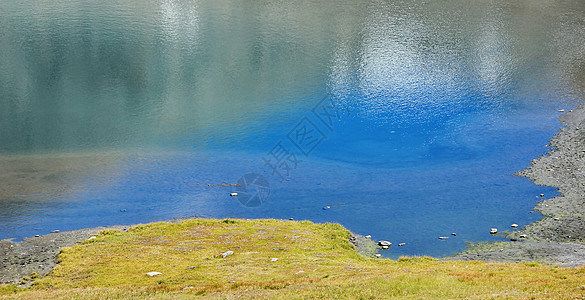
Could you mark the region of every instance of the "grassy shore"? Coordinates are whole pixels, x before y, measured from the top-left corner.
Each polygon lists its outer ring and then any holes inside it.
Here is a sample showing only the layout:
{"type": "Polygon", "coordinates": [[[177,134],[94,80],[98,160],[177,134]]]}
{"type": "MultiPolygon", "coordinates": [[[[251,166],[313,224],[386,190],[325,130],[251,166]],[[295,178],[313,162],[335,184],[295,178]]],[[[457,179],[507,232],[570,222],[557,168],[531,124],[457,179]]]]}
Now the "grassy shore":
{"type": "Polygon", "coordinates": [[[542,298],[580,298],[585,292],[585,268],[560,268],[532,263],[512,264],[453,261],[441,261],[428,257],[404,257],[397,260],[367,258],[355,252],[349,238],[351,233],[338,224],[316,224],[306,221],[190,219],[179,223],[156,223],[131,227],[128,231],[106,230],[92,238],[72,247],[62,249],[57,267],[47,276],[39,277],[34,274],[22,280],[21,285],[31,285],[25,289],[16,284],[0,286],[0,297],[21,299],[96,298],[192,298],[196,296],[211,298],[269,298],[273,299],[334,298],[350,299],[423,298],[443,299],[464,298],[510,298],[519,299],[542,298]],[[148,276],[147,272],[160,272],[162,275],[148,276]]]}

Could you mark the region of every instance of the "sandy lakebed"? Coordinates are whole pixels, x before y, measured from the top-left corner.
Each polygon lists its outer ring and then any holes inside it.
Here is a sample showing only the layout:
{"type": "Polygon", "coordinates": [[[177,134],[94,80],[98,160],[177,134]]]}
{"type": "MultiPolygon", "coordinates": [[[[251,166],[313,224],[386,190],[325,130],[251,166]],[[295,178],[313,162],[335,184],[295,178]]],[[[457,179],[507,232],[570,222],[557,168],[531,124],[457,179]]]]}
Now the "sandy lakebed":
{"type": "MultiPolygon", "coordinates": [[[[551,151],[545,155],[532,161],[530,167],[517,173],[532,180],[536,184],[558,188],[560,194],[556,197],[540,201],[533,210],[543,215],[542,219],[518,230],[502,231],[499,234],[504,241],[492,243],[479,243],[460,253],[450,257],[440,258],[444,260],[479,260],[495,262],[517,262],[536,261],[542,263],[570,267],[585,265],[585,105],[577,109],[561,114],[560,121],[564,127],[550,142],[551,151]]],[[[24,277],[33,274],[46,275],[54,268],[60,249],[87,239],[105,229],[127,230],[130,226],[108,226],[60,232],[24,239],[18,243],[8,240],[0,241],[0,283],[17,283],[24,277]]],[[[362,236],[354,235],[351,239],[359,252],[367,256],[373,256],[376,252],[375,242],[362,236]]],[[[179,222],[185,219],[175,219],[166,222],[179,222]]]]}

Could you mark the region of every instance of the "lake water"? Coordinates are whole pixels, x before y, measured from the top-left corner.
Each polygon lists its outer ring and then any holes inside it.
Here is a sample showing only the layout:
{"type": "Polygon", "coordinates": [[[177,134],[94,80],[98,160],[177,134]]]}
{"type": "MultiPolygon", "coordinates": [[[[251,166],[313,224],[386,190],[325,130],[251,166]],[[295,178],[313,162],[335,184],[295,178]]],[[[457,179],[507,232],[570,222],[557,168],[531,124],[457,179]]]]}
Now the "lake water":
{"type": "Polygon", "coordinates": [[[56,230],[157,221],[178,217],[292,218],[324,222],[338,222],[354,232],[406,245],[383,252],[388,258],[403,255],[447,255],[463,249],[466,241],[493,240],[489,228],[509,229],[512,223],[525,225],[541,217],[530,212],[542,193],[551,198],[557,192],[513,175],[548,150],[546,144],[557,131],[559,110],[571,110],[582,101],[585,88],[585,3],[578,1],[360,1],[158,1],[4,0],[0,6],[0,238],[19,239],[56,230]]]}

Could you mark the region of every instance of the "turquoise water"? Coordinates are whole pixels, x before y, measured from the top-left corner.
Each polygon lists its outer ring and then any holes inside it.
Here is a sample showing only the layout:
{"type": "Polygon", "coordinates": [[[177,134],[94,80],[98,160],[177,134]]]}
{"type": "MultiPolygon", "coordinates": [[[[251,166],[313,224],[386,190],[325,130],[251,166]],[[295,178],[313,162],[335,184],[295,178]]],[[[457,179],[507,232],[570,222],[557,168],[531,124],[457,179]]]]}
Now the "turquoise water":
{"type": "Polygon", "coordinates": [[[525,225],[541,217],[531,211],[541,193],[550,198],[556,191],[512,175],[547,151],[546,143],[558,130],[558,111],[572,109],[582,101],[585,51],[584,5],[580,2],[538,3],[531,1],[311,1],[291,2],[269,1],[98,1],[8,1],[0,4],[0,238],[20,238],[61,230],[116,224],[130,224],[191,216],[215,217],[308,219],[317,222],[338,222],[355,232],[407,245],[383,253],[391,257],[407,254],[447,255],[463,249],[466,241],[492,240],[488,228],[508,229],[511,223],[525,225]],[[446,241],[437,239],[457,232],[446,241]]]}

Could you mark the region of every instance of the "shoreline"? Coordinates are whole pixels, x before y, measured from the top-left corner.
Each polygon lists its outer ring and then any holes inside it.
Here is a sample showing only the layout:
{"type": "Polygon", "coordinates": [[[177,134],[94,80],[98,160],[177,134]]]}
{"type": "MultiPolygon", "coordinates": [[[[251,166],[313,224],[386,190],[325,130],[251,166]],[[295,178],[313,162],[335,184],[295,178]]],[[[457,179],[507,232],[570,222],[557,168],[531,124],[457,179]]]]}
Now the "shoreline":
{"type": "Polygon", "coordinates": [[[560,115],[559,120],[562,126],[560,131],[548,142],[551,150],[542,156],[531,161],[531,166],[515,174],[529,179],[536,185],[553,187],[558,189],[559,195],[555,197],[542,199],[536,204],[534,211],[541,213],[543,217],[538,221],[532,223],[517,231],[505,231],[500,235],[510,241],[473,245],[467,250],[448,258],[456,260],[478,260],[494,262],[518,262],[535,261],[548,264],[570,267],[585,265],[585,103],[577,108],[560,115]]]}
{"type": "MultiPolygon", "coordinates": [[[[29,277],[44,276],[50,273],[57,264],[57,259],[61,249],[66,247],[70,247],[89,239],[91,237],[97,235],[104,230],[119,230],[125,233],[129,229],[140,224],[132,225],[118,225],[79,229],[75,230],[51,233],[23,239],[22,241],[14,242],[10,239],[0,240],[0,284],[17,284],[21,283],[22,278],[29,277]]],[[[353,244],[356,252],[366,257],[375,258],[379,248],[376,242],[364,236],[352,232],[348,241],[353,244]]],[[[198,218],[196,215],[192,217],[178,218],[162,221],[160,221],[166,223],[179,223],[183,221],[198,218]]],[[[20,286],[25,287],[33,281],[29,281],[28,283],[20,286]]]]}
{"type": "MultiPolygon", "coordinates": [[[[478,260],[490,262],[510,262],[515,263],[532,261],[565,267],[576,267],[585,264],[585,104],[560,116],[561,130],[550,140],[551,151],[542,156],[531,161],[531,166],[515,174],[530,179],[534,184],[558,188],[559,193],[557,197],[541,200],[533,209],[542,214],[543,218],[517,231],[503,231],[498,235],[510,241],[484,242],[473,244],[470,248],[452,256],[440,258],[442,260],[478,260]]],[[[43,276],[51,272],[57,263],[57,257],[61,248],[72,246],[97,234],[102,230],[113,229],[124,231],[133,226],[115,225],[52,233],[36,237],[26,238],[19,242],[8,240],[0,240],[0,284],[17,283],[24,277],[34,273],[43,276]]],[[[356,251],[367,257],[375,257],[378,248],[373,240],[353,233],[350,240],[355,246],[356,251]]],[[[190,218],[177,218],[162,222],[177,223],[190,218]]]]}

